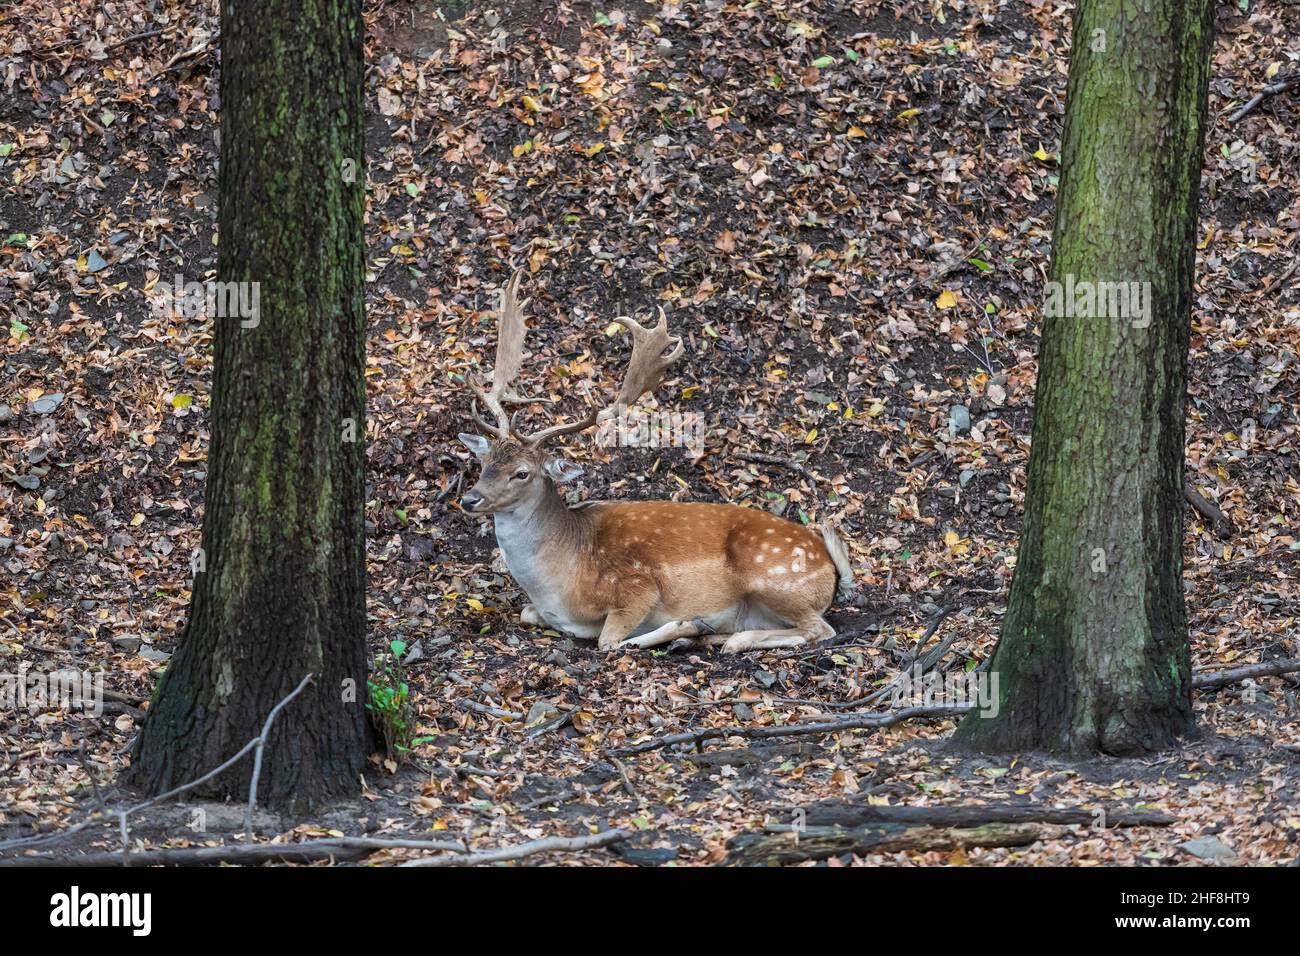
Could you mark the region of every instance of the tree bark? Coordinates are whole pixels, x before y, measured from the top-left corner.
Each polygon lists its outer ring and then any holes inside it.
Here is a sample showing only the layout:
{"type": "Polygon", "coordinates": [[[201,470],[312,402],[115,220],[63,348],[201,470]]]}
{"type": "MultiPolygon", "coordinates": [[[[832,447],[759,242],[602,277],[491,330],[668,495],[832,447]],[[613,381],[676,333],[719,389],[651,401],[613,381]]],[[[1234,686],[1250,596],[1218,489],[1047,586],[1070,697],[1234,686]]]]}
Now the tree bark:
{"type": "MultiPolygon", "coordinates": [[[[310,672],[316,679],[278,718],[267,741],[258,796],[268,806],[305,808],[359,788],[359,774],[371,746],[366,701],[364,505],[364,216],[362,15],[360,0],[269,0],[259,3],[222,2],[221,143],[218,280],[258,284],[258,317],[215,317],[212,431],[200,567],[195,575],[189,619],[137,740],[129,781],[154,794],[202,776],[257,735],[269,711],[310,672]]],[[[252,761],[244,761],[203,788],[202,796],[245,798],[252,761]]]]}
{"type": "Polygon", "coordinates": [[[1192,727],[1190,659],[1182,585],[1183,486],[1185,383],[1212,22],[1209,0],[1082,0],[1075,12],[1050,283],[1042,338],[1023,531],[1008,610],[989,671],[999,676],[999,711],[992,717],[967,716],[955,735],[959,744],[991,753],[1032,749],[1075,754],[1136,754],[1164,749],[1192,727]],[[1139,283],[1126,309],[1101,283],[1139,283]]]}

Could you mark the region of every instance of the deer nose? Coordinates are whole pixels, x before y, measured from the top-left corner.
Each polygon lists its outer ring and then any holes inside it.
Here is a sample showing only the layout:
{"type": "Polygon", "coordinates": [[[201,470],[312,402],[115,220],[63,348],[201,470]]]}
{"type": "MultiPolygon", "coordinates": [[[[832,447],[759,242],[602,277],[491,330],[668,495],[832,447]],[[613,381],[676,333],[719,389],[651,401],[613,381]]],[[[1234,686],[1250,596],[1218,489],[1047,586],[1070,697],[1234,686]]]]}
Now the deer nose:
{"type": "Polygon", "coordinates": [[[478,505],[482,502],[483,496],[476,491],[472,490],[464,495],[461,500],[462,507],[468,511],[474,511],[478,505]]]}

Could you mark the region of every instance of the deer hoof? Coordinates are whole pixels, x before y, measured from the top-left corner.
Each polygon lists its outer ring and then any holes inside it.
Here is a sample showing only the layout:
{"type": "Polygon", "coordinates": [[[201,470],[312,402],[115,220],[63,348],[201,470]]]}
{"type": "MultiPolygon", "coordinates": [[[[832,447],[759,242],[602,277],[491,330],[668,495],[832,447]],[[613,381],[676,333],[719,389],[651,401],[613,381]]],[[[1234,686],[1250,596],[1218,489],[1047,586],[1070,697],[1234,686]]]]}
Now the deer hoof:
{"type": "Polygon", "coordinates": [[[744,652],[753,648],[754,642],[752,638],[744,635],[735,635],[724,642],[721,648],[722,653],[728,654],[744,652]]]}
{"type": "Polygon", "coordinates": [[[701,618],[697,617],[690,621],[691,626],[697,629],[699,635],[703,636],[708,635],[716,634],[716,629],[701,618]]]}

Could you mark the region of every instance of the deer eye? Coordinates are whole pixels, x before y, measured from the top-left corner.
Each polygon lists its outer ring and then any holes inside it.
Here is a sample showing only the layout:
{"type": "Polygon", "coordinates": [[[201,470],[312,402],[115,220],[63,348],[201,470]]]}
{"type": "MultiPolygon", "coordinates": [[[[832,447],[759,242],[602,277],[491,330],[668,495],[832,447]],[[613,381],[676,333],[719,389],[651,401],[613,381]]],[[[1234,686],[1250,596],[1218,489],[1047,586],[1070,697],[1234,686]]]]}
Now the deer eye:
{"type": "Polygon", "coordinates": [[[528,480],[530,472],[526,469],[519,469],[513,474],[512,479],[517,480],[528,480]]]}

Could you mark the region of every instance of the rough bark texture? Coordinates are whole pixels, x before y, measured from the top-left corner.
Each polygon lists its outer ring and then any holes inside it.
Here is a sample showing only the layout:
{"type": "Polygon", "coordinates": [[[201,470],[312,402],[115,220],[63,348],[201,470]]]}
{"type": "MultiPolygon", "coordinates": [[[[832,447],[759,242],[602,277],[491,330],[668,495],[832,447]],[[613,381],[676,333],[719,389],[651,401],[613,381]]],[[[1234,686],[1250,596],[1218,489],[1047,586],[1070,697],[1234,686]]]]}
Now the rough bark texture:
{"type": "MultiPolygon", "coordinates": [[[[274,806],[306,807],[356,789],[370,742],[366,697],[364,575],[364,330],[362,17],[360,0],[277,0],[251,3],[222,2],[221,150],[218,279],[259,283],[260,313],[256,327],[215,316],[211,446],[203,531],[204,569],[195,576],[189,619],[137,742],[130,781],[152,793],[196,779],[258,734],[269,711],[310,671],[316,679],[278,718],[268,741],[259,783],[259,800],[274,806]]],[[[245,797],[252,764],[247,759],[208,786],[204,795],[245,797]]]]}
{"type": "Polygon", "coordinates": [[[1000,674],[1000,712],[993,718],[967,717],[957,732],[958,742],[983,751],[1045,750],[1069,753],[1135,754],[1163,749],[1192,726],[1189,648],[1181,578],[1185,388],[1192,282],[1212,24],[1209,0],[1083,0],[1075,13],[1050,281],[1150,283],[1149,312],[1101,317],[1101,302],[1093,303],[1092,317],[1053,313],[1051,298],[1043,331],[1023,532],[1008,610],[990,670],[1000,674]]]}

